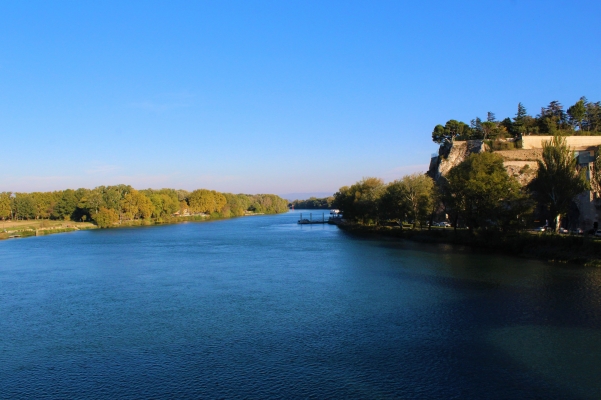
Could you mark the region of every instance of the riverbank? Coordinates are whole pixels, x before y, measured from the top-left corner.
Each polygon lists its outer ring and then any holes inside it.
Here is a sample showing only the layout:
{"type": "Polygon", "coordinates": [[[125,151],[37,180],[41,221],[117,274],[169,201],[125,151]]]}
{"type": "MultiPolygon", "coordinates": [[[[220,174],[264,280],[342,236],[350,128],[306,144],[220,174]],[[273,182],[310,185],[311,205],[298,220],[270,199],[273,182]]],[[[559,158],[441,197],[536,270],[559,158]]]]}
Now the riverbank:
{"type": "Polygon", "coordinates": [[[351,234],[361,236],[380,236],[391,237],[425,243],[436,243],[468,246],[479,251],[491,251],[504,254],[537,259],[553,262],[566,263],[601,267],[601,240],[590,237],[571,235],[559,235],[546,233],[518,232],[503,234],[499,232],[485,231],[471,233],[466,230],[455,231],[451,228],[442,228],[429,230],[412,230],[386,226],[367,226],[352,224],[339,224],[339,228],[351,234]]]}
{"type": "MultiPolygon", "coordinates": [[[[0,231],[0,240],[6,239],[50,235],[50,234],[71,232],[81,230],[100,229],[98,226],[90,222],[78,222],[54,220],[21,220],[15,221],[9,220],[4,222],[0,231]]],[[[128,227],[150,226],[157,225],[174,224],[186,222],[197,222],[235,218],[237,217],[225,217],[217,213],[214,213],[210,215],[206,214],[150,219],[141,219],[122,221],[108,229],[128,227]]],[[[249,213],[242,215],[247,216],[266,215],[263,213],[249,213]]]]}
{"type": "Polygon", "coordinates": [[[41,236],[59,233],[74,232],[72,231],[95,229],[98,227],[90,222],[78,222],[54,220],[9,220],[7,221],[3,221],[0,225],[0,239],[21,238],[35,236],[41,236]]]}

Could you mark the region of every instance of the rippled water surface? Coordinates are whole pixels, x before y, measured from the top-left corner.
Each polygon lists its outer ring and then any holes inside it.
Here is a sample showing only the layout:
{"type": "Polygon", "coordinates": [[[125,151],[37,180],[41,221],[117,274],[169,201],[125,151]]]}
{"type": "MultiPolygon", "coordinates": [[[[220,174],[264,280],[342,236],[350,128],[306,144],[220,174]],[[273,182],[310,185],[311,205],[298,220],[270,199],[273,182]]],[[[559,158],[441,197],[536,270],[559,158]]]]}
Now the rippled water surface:
{"type": "Polygon", "coordinates": [[[364,398],[601,399],[601,270],[556,266],[534,261],[473,253],[442,246],[428,246],[390,240],[357,239],[329,225],[298,226],[296,212],[283,215],[250,217],[205,223],[190,223],[157,227],[90,231],[0,242],[0,398],[364,398]]]}

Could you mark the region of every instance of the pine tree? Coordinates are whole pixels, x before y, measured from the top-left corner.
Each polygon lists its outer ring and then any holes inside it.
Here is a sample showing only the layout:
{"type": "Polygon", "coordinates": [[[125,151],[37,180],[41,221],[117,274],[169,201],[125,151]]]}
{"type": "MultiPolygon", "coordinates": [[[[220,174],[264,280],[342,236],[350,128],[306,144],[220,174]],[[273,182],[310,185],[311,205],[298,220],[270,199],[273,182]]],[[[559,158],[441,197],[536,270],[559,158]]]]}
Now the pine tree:
{"type": "Polygon", "coordinates": [[[580,131],[582,131],[582,122],[586,115],[586,98],[581,96],[581,99],[572,106],[568,108],[567,112],[571,120],[573,125],[578,125],[580,131]]]}
{"type": "Polygon", "coordinates": [[[527,111],[526,109],[521,102],[519,103],[518,104],[518,109],[516,115],[514,119],[513,129],[515,134],[520,134],[520,135],[524,133],[525,123],[525,119],[527,116],[527,111]]]}

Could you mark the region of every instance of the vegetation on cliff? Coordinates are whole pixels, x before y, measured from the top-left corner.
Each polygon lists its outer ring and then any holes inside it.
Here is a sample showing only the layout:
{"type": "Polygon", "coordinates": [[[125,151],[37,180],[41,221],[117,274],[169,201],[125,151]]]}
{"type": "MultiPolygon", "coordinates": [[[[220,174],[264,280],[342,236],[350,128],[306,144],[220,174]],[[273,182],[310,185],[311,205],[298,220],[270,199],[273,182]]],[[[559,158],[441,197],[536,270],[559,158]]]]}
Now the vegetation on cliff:
{"type": "Polygon", "coordinates": [[[481,139],[486,140],[512,138],[518,139],[523,135],[601,135],[601,102],[590,102],[584,96],[565,111],[562,104],[557,101],[551,101],[547,107],[542,107],[540,113],[533,117],[529,114],[522,103],[518,104],[516,115],[512,118],[506,118],[498,121],[494,113],[488,111],[486,121],[478,117],[471,120],[469,124],[452,119],[448,121],[443,125],[436,125],[432,133],[432,141],[440,144],[448,141],[459,140],[481,139]]]}

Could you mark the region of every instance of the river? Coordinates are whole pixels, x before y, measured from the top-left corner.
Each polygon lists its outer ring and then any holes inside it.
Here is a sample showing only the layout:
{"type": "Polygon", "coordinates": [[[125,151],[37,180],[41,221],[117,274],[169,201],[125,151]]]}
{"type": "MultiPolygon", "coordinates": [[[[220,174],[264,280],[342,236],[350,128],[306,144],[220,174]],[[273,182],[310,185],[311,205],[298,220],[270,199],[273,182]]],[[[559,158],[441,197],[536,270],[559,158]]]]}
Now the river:
{"type": "Polygon", "coordinates": [[[285,214],[163,226],[84,231],[0,242],[0,398],[157,398],[308,398],[507,399],[512,398],[601,399],[601,269],[556,265],[438,245],[426,245],[396,240],[356,238],[329,225],[297,226],[298,210],[285,214]]]}

